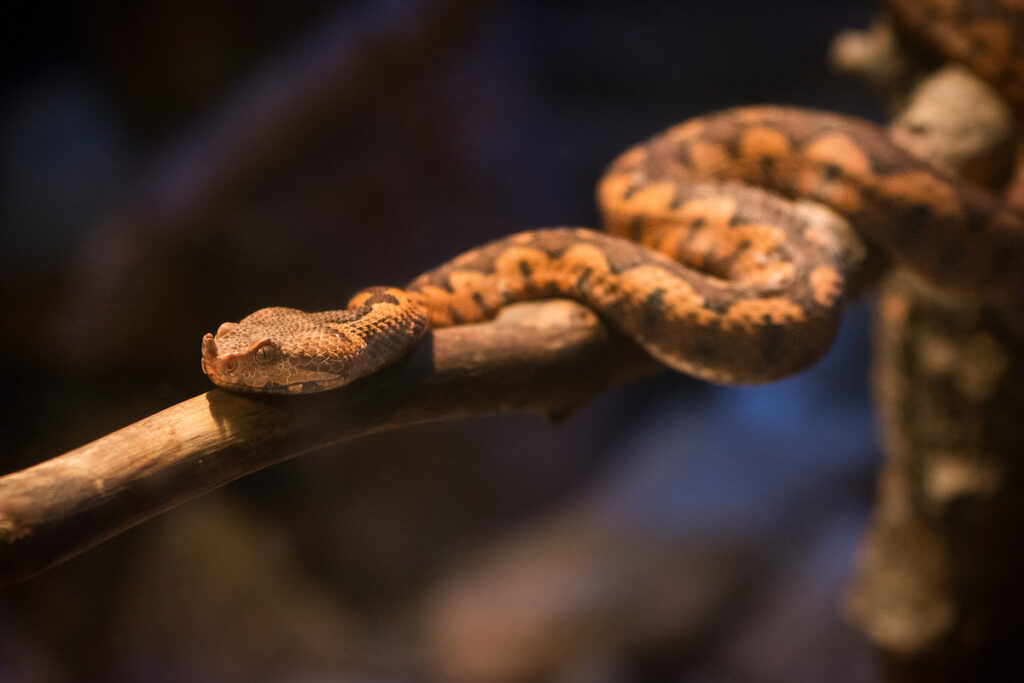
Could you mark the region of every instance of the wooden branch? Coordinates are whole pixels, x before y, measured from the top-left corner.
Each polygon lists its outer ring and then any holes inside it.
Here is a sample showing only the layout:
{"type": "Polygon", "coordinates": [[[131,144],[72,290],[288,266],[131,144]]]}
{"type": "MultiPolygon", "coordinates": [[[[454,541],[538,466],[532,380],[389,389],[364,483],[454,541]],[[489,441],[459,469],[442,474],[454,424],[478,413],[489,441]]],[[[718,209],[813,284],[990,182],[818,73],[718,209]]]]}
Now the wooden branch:
{"type": "MultiPolygon", "coordinates": [[[[895,274],[880,287],[877,345],[873,376],[886,457],[879,478],[879,500],[844,601],[845,615],[878,647],[883,656],[885,680],[893,683],[1000,680],[1019,667],[1019,646],[1024,600],[1020,579],[1024,571],[1024,559],[1017,546],[1024,518],[1021,492],[1024,487],[1024,432],[1020,424],[1020,408],[1024,403],[1024,346],[994,325],[976,305],[939,293],[909,274],[895,274]]],[[[985,82],[953,64],[933,73],[896,98],[901,108],[891,130],[893,138],[916,153],[979,184],[1000,187],[1009,173],[1016,128],[1012,111],[985,82]]]]}
{"type": "Polygon", "coordinates": [[[235,394],[216,389],[185,401],[56,458],[0,478],[0,585],[25,580],[181,503],[277,462],[361,435],[440,418],[526,409],[557,417],[571,411],[614,382],[634,377],[659,367],[624,339],[609,333],[589,309],[565,300],[512,306],[491,323],[453,327],[433,332],[409,357],[382,372],[338,390],[310,396],[281,397],[235,394]]]}

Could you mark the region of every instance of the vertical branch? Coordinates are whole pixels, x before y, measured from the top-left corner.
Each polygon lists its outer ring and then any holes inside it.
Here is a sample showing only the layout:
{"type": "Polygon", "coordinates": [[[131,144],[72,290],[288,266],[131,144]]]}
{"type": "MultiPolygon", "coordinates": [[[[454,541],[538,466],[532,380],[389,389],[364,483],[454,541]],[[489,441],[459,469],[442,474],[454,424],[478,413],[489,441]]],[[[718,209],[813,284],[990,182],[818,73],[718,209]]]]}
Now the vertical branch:
{"type": "MultiPolygon", "coordinates": [[[[896,273],[881,286],[874,378],[885,453],[878,491],[879,502],[845,601],[846,614],[883,650],[888,680],[901,682],[999,680],[1015,668],[1019,636],[1024,620],[1024,555],[1019,548],[1019,534],[1024,525],[1024,430],[1019,422],[1024,399],[1024,348],[976,306],[937,292],[908,273],[896,273]]],[[[900,112],[892,128],[894,138],[920,155],[975,182],[998,187],[1007,178],[1015,124],[1011,112],[987,85],[954,65],[923,80],[911,93],[889,94],[900,112]]],[[[882,40],[884,52],[892,47],[882,40]]]]}

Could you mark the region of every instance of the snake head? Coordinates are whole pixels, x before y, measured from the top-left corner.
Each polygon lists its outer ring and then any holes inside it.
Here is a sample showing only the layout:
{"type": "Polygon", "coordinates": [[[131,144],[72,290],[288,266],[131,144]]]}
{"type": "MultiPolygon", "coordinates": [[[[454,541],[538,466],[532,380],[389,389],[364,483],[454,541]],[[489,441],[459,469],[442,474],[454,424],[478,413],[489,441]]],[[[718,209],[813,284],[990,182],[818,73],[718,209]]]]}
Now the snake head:
{"type": "Polygon", "coordinates": [[[228,322],[222,324],[215,334],[207,333],[202,339],[202,369],[216,385],[228,390],[248,392],[298,394],[307,393],[345,384],[348,380],[343,374],[343,363],[335,367],[324,363],[323,355],[310,348],[311,332],[322,326],[316,315],[293,309],[277,307],[262,309],[236,323],[228,322]]]}
{"type": "Polygon", "coordinates": [[[202,368],[214,383],[225,389],[250,392],[293,394],[308,393],[340,387],[392,363],[415,346],[427,329],[429,321],[419,299],[402,290],[378,287],[365,290],[355,296],[347,309],[311,313],[279,307],[261,309],[236,323],[223,323],[215,334],[205,334],[202,344],[202,368]]]}

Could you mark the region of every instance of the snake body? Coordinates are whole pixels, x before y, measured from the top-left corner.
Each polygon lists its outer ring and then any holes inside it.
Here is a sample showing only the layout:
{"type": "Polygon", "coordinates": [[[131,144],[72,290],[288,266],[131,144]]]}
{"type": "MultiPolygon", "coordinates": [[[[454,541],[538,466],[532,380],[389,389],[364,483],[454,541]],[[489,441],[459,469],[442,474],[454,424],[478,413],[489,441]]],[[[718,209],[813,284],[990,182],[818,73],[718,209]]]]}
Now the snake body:
{"type": "Polygon", "coordinates": [[[830,347],[850,285],[852,265],[835,235],[802,212],[791,200],[805,199],[824,204],[849,221],[867,240],[934,283],[977,295],[997,311],[1012,330],[1024,331],[1024,217],[993,195],[948,176],[894,145],[880,126],[850,117],[796,108],[763,106],[738,108],[686,121],[632,148],[614,160],[596,188],[607,234],[582,228],[553,228],[522,232],[479,246],[420,276],[404,288],[371,288],[356,295],[345,309],[311,314],[288,308],[265,308],[202,339],[203,369],[219,386],[235,390],[280,393],[306,393],[334,388],[371,373],[409,351],[428,328],[487,320],[512,301],[567,296],[586,304],[668,366],[706,380],[722,383],[757,383],[785,377],[814,363],[830,347]]]}

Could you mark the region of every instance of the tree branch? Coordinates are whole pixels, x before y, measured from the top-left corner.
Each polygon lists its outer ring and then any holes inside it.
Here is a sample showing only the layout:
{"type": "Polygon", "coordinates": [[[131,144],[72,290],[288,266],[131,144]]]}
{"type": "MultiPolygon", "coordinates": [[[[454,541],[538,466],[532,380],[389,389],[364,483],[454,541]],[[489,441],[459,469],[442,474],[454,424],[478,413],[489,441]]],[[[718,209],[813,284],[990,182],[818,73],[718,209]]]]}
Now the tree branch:
{"type": "Polygon", "coordinates": [[[572,302],[552,301],[511,306],[493,322],[448,328],[434,332],[407,358],[377,374],[336,391],[305,397],[270,397],[229,393],[215,388],[49,461],[0,478],[0,585],[25,580],[183,502],[283,460],[365,434],[441,418],[527,409],[552,417],[562,416],[612,384],[655,369],[657,365],[622,338],[609,333],[590,310],[572,302]]]}
{"type": "MultiPolygon", "coordinates": [[[[879,478],[879,500],[844,601],[844,613],[883,653],[885,680],[899,683],[1002,679],[1019,665],[1019,638],[1024,602],[1020,579],[1024,566],[1016,541],[1024,519],[1022,502],[1024,433],[1020,427],[1020,408],[1024,403],[1024,347],[994,326],[976,305],[939,293],[908,274],[896,273],[881,285],[876,357],[873,376],[886,457],[879,478]]],[[[952,64],[928,76],[907,92],[889,92],[900,113],[891,127],[893,138],[916,153],[979,184],[1000,187],[1010,173],[1016,128],[1012,112],[989,86],[964,69],[952,64]]],[[[888,54],[889,44],[864,43],[888,54]]],[[[883,64],[883,58],[865,62],[883,64]]]]}

